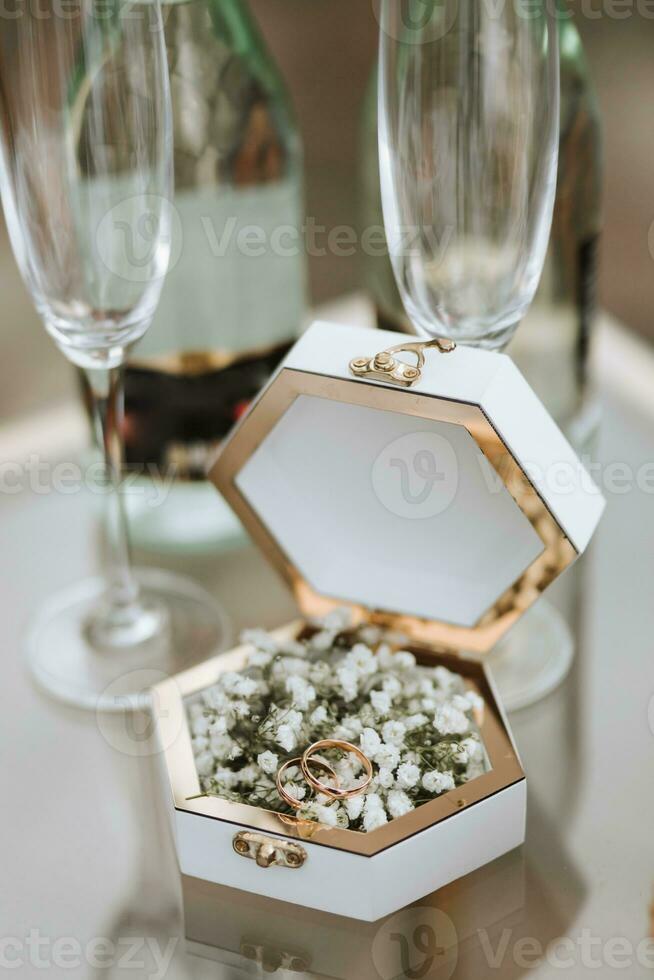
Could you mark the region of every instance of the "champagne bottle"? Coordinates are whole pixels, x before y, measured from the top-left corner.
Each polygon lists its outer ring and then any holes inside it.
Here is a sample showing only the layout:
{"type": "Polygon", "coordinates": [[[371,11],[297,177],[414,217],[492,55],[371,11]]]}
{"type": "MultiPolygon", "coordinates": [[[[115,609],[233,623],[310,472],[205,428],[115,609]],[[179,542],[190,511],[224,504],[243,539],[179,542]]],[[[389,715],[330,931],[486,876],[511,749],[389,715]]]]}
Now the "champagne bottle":
{"type": "MultiPolygon", "coordinates": [[[[552,415],[582,449],[591,437],[595,415],[587,373],[589,345],[596,310],[595,289],[601,221],[601,126],[598,108],[579,33],[563,6],[559,23],[561,59],[561,128],[558,182],[551,239],[540,286],[532,306],[508,349],[552,415]]],[[[375,71],[365,100],[362,131],[361,216],[364,227],[382,224],[377,141],[377,79],[375,71]]],[[[388,256],[364,255],[365,283],[375,302],[379,326],[412,331],[401,302],[388,256]]]]}
{"type": "Polygon", "coordinates": [[[207,498],[200,504],[201,488],[189,486],[189,481],[202,481],[209,457],[293,343],[301,325],[305,301],[304,255],[300,237],[302,218],[302,147],[284,84],[243,0],[174,0],[163,7],[174,117],[175,200],[171,263],[153,325],[131,355],[126,372],[126,464],[137,472],[145,468],[178,480],[157,514],[132,506],[133,536],[143,544],[212,546],[216,539],[235,530],[233,522],[212,488],[205,484],[207,498]]]}

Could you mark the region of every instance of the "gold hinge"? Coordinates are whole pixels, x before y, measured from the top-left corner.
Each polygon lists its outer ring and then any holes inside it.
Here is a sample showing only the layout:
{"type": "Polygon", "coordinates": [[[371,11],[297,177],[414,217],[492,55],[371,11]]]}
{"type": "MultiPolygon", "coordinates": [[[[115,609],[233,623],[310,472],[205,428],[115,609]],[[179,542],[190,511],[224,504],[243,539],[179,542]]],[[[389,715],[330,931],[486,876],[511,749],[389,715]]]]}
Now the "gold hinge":
{"type": "Polygon", "coordinates": [[[423,342],[403,343],[392,347],[378,353],[371,358],[361,357],[353,359],[349,364],[351,373],[358,377],[366,377],[372,380],[380,380],[403,387],[409,387],[420,380],[425,361],[425,350],[436,349],[442,353],[450,353],[456,349],[455,342],[446,338],[437,338],[432,340],[423,342]],[[416,355],[416,365],[412,366],[393,356],[404,352],[416,355]]]}
{"type": "Polygon", "coordinates": [[[251,832],[238,832],[233,839],[233,848],[238,855],[256,861],[257,865],[263,868],[275,866],[293,870],[301,868],[307,860],[307,851],[297,843],[271,838],[251,832]]]}

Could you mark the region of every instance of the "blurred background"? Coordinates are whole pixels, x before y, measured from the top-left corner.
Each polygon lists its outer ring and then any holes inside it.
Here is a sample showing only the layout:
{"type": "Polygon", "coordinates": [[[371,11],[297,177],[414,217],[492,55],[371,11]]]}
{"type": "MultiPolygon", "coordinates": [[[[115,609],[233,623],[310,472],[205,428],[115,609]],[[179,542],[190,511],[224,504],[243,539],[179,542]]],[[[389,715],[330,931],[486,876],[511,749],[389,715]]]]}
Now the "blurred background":
{"type": "MultiPolygon", "coordinates": [[[[594,79],[604,124],[604,218],[599,285],[600,304],[633,330],[654,341],[654,285],[651,225],[654,219],[654,129],[651,110],[651,93],[654,89],[654,5],[643,0],[608,4],[589,0],[572,5],[594,79]]],[[[359,204],[358,173],[360,154],[362,105],[376,56],[377,25],[371,0],[251,0],[250,6],[286,80],[294,104],[305,149],[306,213],[327,228],[356,224],[359,204]]],[[[19,414],[34,411],[70,396],[71,368],[46,339],[17,272],[3,225],[0,237],[0,290],[2,297],[2,328],[0,332],[0,424],[19,414]]],[[[327,253],[308,257],[310,299],[318,304],[363,286],[361,257],[345,257],[327,253]]]]}

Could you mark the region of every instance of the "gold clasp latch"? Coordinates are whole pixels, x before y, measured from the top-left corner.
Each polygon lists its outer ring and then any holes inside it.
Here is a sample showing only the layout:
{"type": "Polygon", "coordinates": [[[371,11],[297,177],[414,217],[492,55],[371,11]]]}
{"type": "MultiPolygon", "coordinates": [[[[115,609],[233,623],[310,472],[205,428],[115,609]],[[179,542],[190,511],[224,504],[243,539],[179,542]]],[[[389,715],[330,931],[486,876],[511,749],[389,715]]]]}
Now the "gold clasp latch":
{"type": "Polygon", "coordinates": [[[425,360],[425,349],[436,349],[443,353],[450,353],[456,349],[455,341],[445,338],[436,338],[430,341],[420,342],[409,342],[400,344],[378,353],[371,358],[362,357],[353,359],[350,363],[350,371],[356,376],[385,381],[403,387],[410,387],[420,379],[425,360]],[[416,363],[415,367],[393,356],[403,352],[410,353],[416,355],[416,363]]]}
{"type": "Polygon", "coordinates": [[[252,832],[238,832],[233,839],[233,849],[240,856],[255,860],[258,866],[264,868],[275,866],[294,870],[302,867],[307,858],[307,851],[300,845],[292,842],[269,838],[252,832]]]}
{"type": "Polygon", "coordinates": [[[242,939],[240,948],[241,954],[244,958],[257,964],[263,972],[270,974],[275,973],[280,970],[285,970],[292,973],[307,973],[311,966],[310,956],[303,952],[299,953],[274,947],[268,944],[264,945],[257,940],[251,941],[247,939],[242,939]]]}

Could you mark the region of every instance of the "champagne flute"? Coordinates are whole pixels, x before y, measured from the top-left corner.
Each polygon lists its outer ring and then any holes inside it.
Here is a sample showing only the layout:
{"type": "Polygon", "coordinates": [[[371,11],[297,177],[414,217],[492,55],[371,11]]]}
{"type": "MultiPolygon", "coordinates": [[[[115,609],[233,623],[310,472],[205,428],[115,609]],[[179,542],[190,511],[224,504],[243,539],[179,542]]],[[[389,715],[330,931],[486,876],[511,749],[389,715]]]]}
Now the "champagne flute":
{"type": "Polygon", "coordinates": [[[131,569],[121,483],[123,406],[122,370],[127,350],[149,329],[170,258],[172,182],[171,106],[161,12],[158,0],[136,3],[112,0],[70,0],[65,10],[53,2],[37,8],[25,7],[0,30],[0,175],[3,205],[13,249],[24,280],[47,331],[66,358],[85,373],[93,399],[95,425],[109,483],[109,561],[105,580],[90,579],[48,602],[33,624],[28,641],[32,670],[42,685],[67,702],[100,709],[120,709],[140,703],[142,691],[163,675],[211,654],[223,636],[223,618],[213,599],[195,584],[165,571],[131,569]]]}
{"type": "Polygon", "coordinates": [[[380,169],[385,220],[394,270],[408,315],[419,333],[446,336],[461,343],[495,349],[506,345],[533,299],[542,271],[551,225],[557,177],[559,110],[559,70],[557,22],[546,0],[529,5],[477,3],[457,0],[382,0],[379,95],[380,169]]]}
{"type": "MultiPolygon", "coordinates": [[[[384,218],[393,267],[405,309],[418,334],[447,337],[459,343],[495,350],[505,347],[533,299],[542,272],[551,226],[557,175],[559,135],[559,55],[556,5],[543,0],[528,4],[477,3],[472,0],[380,0],[379,153],[384,218]]],[[[564,620],[549,604],[540,602],[491,656],[501,694],[510,708],[526,705],[547,693],[564,677],[572,658],[572,639],[564,620]]]]}

